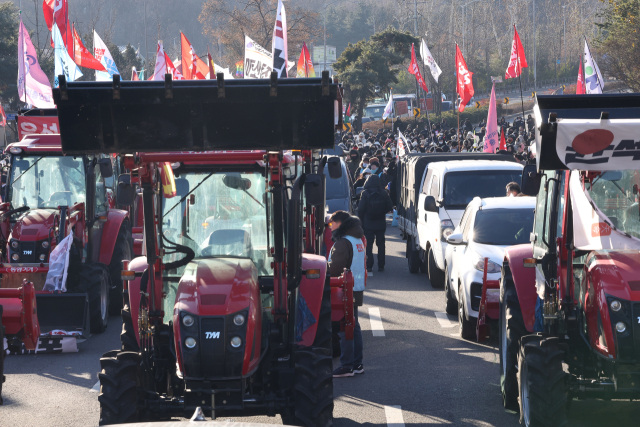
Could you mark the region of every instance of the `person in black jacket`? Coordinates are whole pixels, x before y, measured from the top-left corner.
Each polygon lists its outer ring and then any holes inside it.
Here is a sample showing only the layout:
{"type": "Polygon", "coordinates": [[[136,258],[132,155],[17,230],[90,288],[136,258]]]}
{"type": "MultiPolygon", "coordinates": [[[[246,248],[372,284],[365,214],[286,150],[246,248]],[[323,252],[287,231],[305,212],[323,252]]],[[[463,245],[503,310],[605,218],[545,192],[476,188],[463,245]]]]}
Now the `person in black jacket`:
{"type": "Polygon", "coordinates": [[[358,216],[362,222],[367,243],[366,256],[367,254],[367,272],[372,271],[374,261],[372,252],[374,239],[377,245],[378,271],[384,271],[385,261],[385,245],[386,215],[392,208],[392,202],[387,192],[382,186],[380,178],[376,175],[371,175],[366,182],[358,206],[358,216]]]}

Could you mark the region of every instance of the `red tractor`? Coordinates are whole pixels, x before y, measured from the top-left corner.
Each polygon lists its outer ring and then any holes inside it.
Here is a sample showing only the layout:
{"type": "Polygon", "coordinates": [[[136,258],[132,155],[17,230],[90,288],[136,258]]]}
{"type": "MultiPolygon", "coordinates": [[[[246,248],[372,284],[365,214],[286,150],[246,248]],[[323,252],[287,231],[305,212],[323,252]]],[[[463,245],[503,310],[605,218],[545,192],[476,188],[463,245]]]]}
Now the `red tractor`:
{"type": "MultiPolygon", "coordinates": [[[[209,416],[281,415],[286,423],[311,426],[332,426],[333,396],[331,346],[331,286],[339,287],[345,296],[332,310],[342,310],[346,336],[353,335],[353,278],[349,271],[339,278],[328,278],[325,257],[304,253],[305,248],[315,247],[321,235],[309,232],[303,240],[303,198],[308,213],[324,209],[324,187],[313,161],[300,173],[289,173],[284,149],[303,150],[299,155],[313,157],[313,150],[332,147],[334,126],[340,124],[340,88],[323,72],[323,79],[225,81],[221,73],[212,81],[172,81],[169,75],[165,82],[120,82],[91,84],[66,83],[63,76],[55,93],[64,150],[69,154],[83,154],[100,151],[126,153],[123,164],[130,173],[119,176],[118,200],[122,205],[132,203],[140,186],[144,216],[145,255],[125,264],[126,289],[121,349],[106,353],[101,360],[100,424],[189,416],[199,407],[209,416]],[[254,125],[237,132],[237,124],[248,104],[265,112],[254,125]],[[162,188],[176,186],[174,198],[158,198],[162,188]],[[77,123],[101,124],[78,129],[77,123]],[[229,149],[262,151],[211,151],[229,149]],[[191,151],[168,152],[177,148],[191,151]],[[166,169],[170,161],[173,174],[166,169]],[[110,115],[99,113],[108,108],[110,115]]],[[[316,217],[307,219],[307,227],[316,225],[316,217]]]]}
{"type": "MultiPolygon", "coordinates": [[[[33,284],[36,294],[39,321],[43,333],[58,330],[84,335],[103,332],[107,325],[109,313],[119,312],[122,305],[122,283],[120,275],[122,262],[131,258],[132,248],[131,228],[127,211],[113,208],[113,172],[116,159],[108,155],[65,156],[62,152],[59,135],[54,134],[26,135],[20,142],[11,144],[6,149],[9,159],[9,169],[0,206],[1,289],[19,289],[25,281],[33,284]],[[73,234],[65,283],[66,292],[47,291],[43,290],[49,269],[50,254],[63,239],[73,234]]],[[[4,309],[3,322],[10,347],[18,350],[24,337],[20,322],[15,321],[23,310],[21,301],[16,298],[7,298],[0,292],[4,309]]]]}
{"type": "Polygon", "coordinates": [[[500,319],[499,340],[502,396],[505,407],[520,410],[520,421],[527,426],[562,426],[567,424],[567,409],[573,398],[640,399],[640,283],[637,272],[640,268],[640,210],[638,201],[640,181],[636,136],[640,118],[640,94],[614,95],[538,96],[535,109],[537,164],[525,167],[522,180],[522,193],[538,196],[531,244],[511,247],[506,251],[500,284],[500,319]]]}

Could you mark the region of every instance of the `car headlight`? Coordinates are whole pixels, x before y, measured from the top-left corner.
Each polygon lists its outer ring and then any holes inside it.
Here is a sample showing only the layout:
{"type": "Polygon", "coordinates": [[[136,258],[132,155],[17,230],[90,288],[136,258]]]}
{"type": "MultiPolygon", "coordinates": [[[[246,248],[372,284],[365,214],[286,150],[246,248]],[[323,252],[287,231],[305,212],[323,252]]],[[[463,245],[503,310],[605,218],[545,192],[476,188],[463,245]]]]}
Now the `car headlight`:
{"type": "MultiPolygon", "coordinates": [[[[476,253],[475,255],[474,266],[475,269],[482,272],[484,271],[484,259],[481,255],[476,253]]],[[[501,266],[498,264],[489,260],[487,263],[487,273],[497,273],[501,271],[501,266]]]]}
{"type": "Polygon", "coordinates": [[[182,320],[183,325],[186,327],[192,327],[195,322],[194,318],[190,315],[185,315],[182,320]]]}
{"type": "Polygon", "coordinates": [[[443,240],[449,237],[454,231],[454,226],[451,220],[442,220],[441,223],[441,237],[443,240]]]}

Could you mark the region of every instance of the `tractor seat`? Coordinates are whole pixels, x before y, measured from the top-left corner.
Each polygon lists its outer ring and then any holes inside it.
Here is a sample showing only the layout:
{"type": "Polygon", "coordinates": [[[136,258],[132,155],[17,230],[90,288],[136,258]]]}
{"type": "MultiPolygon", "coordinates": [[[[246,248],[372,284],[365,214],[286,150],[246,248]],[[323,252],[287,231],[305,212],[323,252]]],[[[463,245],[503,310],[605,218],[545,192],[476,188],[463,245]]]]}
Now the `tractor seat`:
{"type": "Polygon", "coordinates": [[[202,256],[232,256],[252,258],[253,253],[250,236],[248,232],[242,229],[220,229],[212,232],[208,239],[208,245],[201,250],[202,256]]]}

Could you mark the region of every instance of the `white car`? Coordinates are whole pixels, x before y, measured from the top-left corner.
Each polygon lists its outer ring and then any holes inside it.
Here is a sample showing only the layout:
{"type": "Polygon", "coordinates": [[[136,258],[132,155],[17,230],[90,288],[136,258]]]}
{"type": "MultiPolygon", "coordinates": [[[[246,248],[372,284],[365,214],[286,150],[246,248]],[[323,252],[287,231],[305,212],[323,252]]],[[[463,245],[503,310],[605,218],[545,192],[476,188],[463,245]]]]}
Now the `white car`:
{"type": "MultiPolygon", "coordinates": [[[[445,279],[445,296],[446,312],[450,314],[458,313],[461,337],[467,339],[475,339],[478,313],[482,290],[484,259],[488,257],[487,280],[499,280],[505,249],[510,246],[529,242],[529,238],[533,228],[535,197],[501,197],[499,198],[476,198],[471,201],[464,212],[459,224],[448,238],[445,259],[446,264],[445,279]]],[[[486,299],[499,298],[499,290],[491,290],[486,299]]]]}

